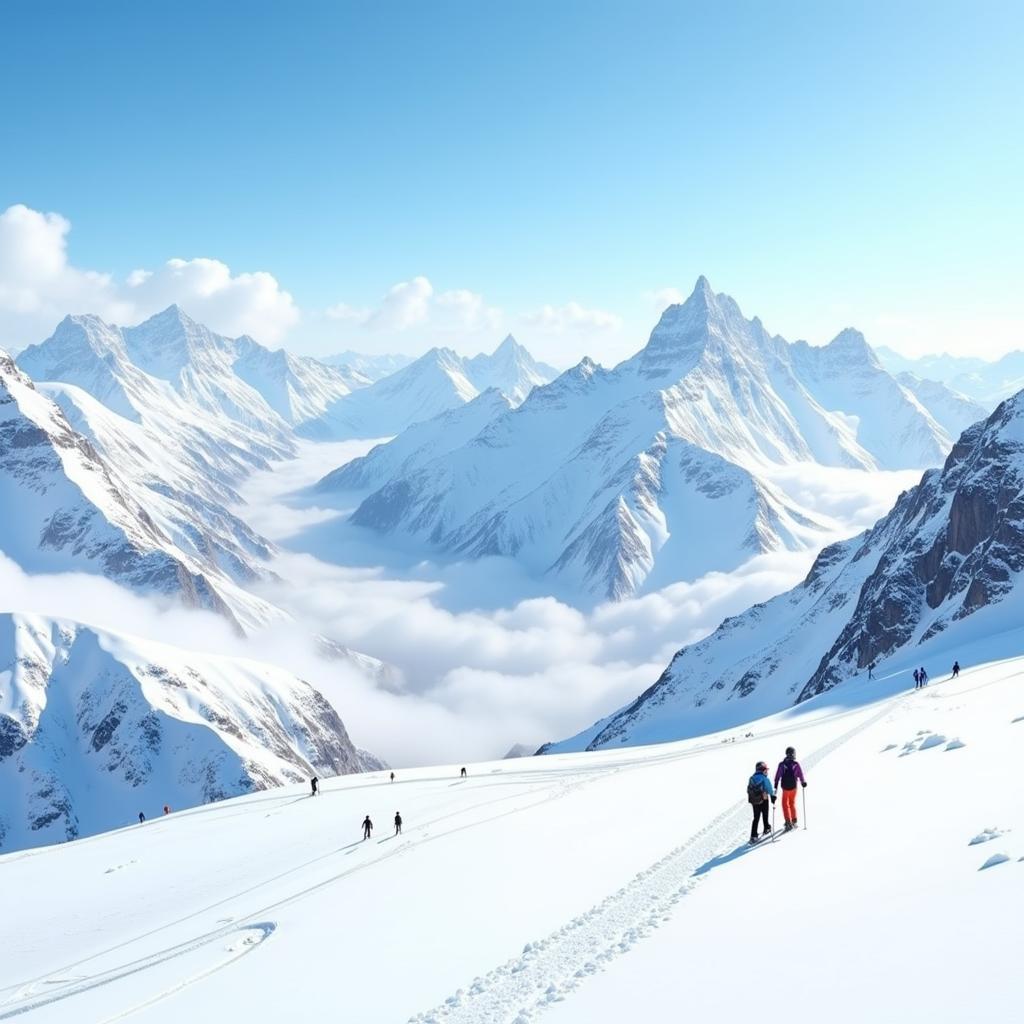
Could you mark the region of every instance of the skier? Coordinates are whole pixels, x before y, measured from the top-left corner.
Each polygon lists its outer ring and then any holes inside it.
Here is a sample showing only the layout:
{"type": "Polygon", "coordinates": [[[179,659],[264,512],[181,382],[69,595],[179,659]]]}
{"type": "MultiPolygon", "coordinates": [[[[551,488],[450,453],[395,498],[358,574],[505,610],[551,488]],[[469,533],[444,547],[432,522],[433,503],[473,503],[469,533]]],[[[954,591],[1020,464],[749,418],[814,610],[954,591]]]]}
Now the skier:
{"type": "Polygon", "coordinates": [[[368,814],[362,823],[363,833],[363,839],[364,841],[370,838],[373,826],[372,822],[368,814]]]}
{"type": "Polygon", "coordinates": [[[390,774],[390,780],[392,784],[395,780],[395,773],[392,771],[390,774]]]}
{"type": "Polygon", "coordinates": [[[394,820],[395,828],[395,836],[400,835],[402,831],[402,819],[400,813],[396,811],[394,820]]]}
{"type": "Polygon", "coordinates": [[[927,685],[928,677],[925,670],[922,666],[919,670],[920,685],[923,687],[927,685]]]}
{"type": "Polygon", "coordinates": [[[763,827],[762,836],[768,835],[771,830],[768,815],[768,803],[769,797],[773,805],[776,801],[775,791],[767,774],[769,768],[765,762],[759,761],[756,765],[754,774],[750,777],[747,788],[748,800],[752,806],[753,818],[751,830],[750,845],[755,845],[758,841],[758,832],[759,820],[763,819],[763,827]]]}
{"type": "Polygon", "coordinates": [[[163,811],[164,815],[169,815],[171,812],[169,805],[165,804],[163,808],[163,811]]]}
{"type": "Polygon", "coordinates": [[[146,821],[144,813],[140,811],[138,817],[140,823],[142,823],[146,821]]]}
{"type": "Polygon", "coordinates": [[[868,666],[868,679],[871,680],[874,678],[873,674],[875,666],[875,662],[871,662],[868,666]]]}
{"type": "Polygon", "coordinates": [[[316,797],[318,794],[318,778],[315,776],[310,779],[311,791],[311,796],[316,797]]]}
{"type": "Polygon", "coordinates": [[[915,683],[915,689],[919,689],[921,684],[920,677],[920,673],[918,669],[914,669],[913,676],[915,683]]]}
{"type": "Polygon", "coordinates": [[[465,767],[461,767],[460,777],[463,778],[467,777],[467,771],[465,767]]]}
{"type": "Polygon", "coordinates": [[[952,669],[952,676],[954,679],[957,678],[960,672],[960,667],[958,661],[954,661],[952,669]]]}
{"type": "Polygon", "coordinates": [[[800,765],[795,758],[795,749],[787,746],[784,760],[779,763],[775,776],[775,786],[779,785],[781,779],[783,813],[785,821],[784,829],[787,832],[797,827],[796,793],[798,780],[804,788],[807,784],[800,765]]]}

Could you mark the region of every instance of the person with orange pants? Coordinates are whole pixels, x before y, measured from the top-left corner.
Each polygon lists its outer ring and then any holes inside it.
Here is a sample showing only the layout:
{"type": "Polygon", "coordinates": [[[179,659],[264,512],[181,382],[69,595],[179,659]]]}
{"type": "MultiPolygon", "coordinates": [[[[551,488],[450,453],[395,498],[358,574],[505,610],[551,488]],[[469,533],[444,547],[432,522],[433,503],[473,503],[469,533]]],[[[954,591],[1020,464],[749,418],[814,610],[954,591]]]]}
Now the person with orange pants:
{"type": "Polygon", "coordinates": [[[796,795],[798,782],[805,788],[807,784],[801,767],[795,756],[795,749],[787,746],[784,760],[779,763],[775,776],[775,783],[777,787],[781,786],[783,814],[785,821],[784,830],[788,832],[797,827],[796,795]]]}

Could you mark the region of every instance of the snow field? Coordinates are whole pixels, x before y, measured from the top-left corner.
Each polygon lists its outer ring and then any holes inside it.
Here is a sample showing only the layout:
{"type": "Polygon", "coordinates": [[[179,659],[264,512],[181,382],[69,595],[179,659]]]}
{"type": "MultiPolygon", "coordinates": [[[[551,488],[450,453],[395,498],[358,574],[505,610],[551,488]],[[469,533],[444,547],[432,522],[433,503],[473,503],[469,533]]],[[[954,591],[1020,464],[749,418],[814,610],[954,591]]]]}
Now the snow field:
{"type": "Polygon", "coordinates": [[[966,671],[959,679],[866,705],[760,720],[730,743],[721,734],[676,744],[473,765],[463,781],[456,766],[362,776],[325,780],[320,798],[296,786],[212,805],[78,842],[0,857],[10,942],[0,966],[0,1021],[24,1015],[32,1021],[312,1020],[335,1015],[362,1022],[488,1022],[653,1020],[682,1014],[725,1021],[748,1018],[758,990],[779,1007],[778,1020],[1007,1019],[1018,969],[1011,908],[1024,887],[1024,816],[1015,781],[1021,659],[966,671]],[[745,783],[758,757],[773,765],[793,742],[809,776],[807,829],[749,849],[745,783]],[[901,757],[904,745],[935,735],[960,738],[965,746],[932,745],[901,757]],[[360,842],[359,823],[368,812],[377,826],[371,841],[360,842]],[[749,982],[750,959],[764,962],[763,984],[749,982]],[[984,830],[1000,833],[982,849],[970,842],[984,830]],[[404,818],[404,836],[391,837],[395,810],[404,818]],[[775,971],[790,998],[777,1002],[775,971]],[[994,854],[1008,858],[981,871],[994,854]]]}

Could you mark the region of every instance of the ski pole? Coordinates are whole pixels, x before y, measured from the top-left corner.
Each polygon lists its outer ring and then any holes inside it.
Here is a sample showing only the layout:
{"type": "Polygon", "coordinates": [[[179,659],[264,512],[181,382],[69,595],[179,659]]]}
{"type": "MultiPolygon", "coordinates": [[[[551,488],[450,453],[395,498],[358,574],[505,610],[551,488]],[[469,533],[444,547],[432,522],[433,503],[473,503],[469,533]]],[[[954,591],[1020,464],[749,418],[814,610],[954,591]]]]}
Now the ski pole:
{"type": "Polygon", "coordinates": [[[803,792],[802,793],[803,814],[804,824],[804,830],[808,829],[807,828],[806,795],[806,784],[802,788],[803,792]]]}
{"type": "Polygon", "coordinates": [[[771,840],[773,844],[775,840],[775,801],[773,798],[772,807],[772,815],[771,836],[771,840]]]}

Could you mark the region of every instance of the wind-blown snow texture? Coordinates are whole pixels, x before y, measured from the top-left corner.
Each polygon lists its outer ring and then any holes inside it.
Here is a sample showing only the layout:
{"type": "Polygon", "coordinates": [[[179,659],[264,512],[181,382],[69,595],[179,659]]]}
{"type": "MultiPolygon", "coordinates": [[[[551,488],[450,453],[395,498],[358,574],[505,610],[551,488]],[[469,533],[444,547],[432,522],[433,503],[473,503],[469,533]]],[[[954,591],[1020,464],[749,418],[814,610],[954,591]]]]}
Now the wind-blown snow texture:
{"type": "Polygon", "coordinates": [[[201,654],[37,616],[0,613],[0,849],[8,850],[72,839],[133,822],[140,810],[154,817],[165,803],[177,809],[319,776],[361,771],[368,764],[354,748],[336,711],[316,689],[282,670],[259,662],[201,654]]]}
{"type": "Polygon", "coordinates": [[[725,621],[710,637],[679,651],[660,679],[634,702],[556,749],[598,748],[613,743],[642,743],[689,735],[773,711],[832,689],[875,666],[875,673],[890,672],[890,664],[922,661],[937,644],[947,649],[1019,624],[1023,593],[1019,584],[1024,565],[1024,392],[1001,404],[987,420],[975,424],[960,437],[942,468],[927,472],[918,486],[902,494],[891,512],[863,535],[823,549],[805,580],[793,590],[725,621]]]}
{"type": "MultiPolygon", "coordinates": [[[[502,410],[465,444],[419,445],[415,439],[396,438],[393,458],[384,449],[333,482],[339,486],[373,485],[389,472],[392,477],[358,506],[352,521],[379,531],[400,533],[454,556],[508,555],[571,592],[612,599],[716,570],[729,570],[756,553],[820,543],[824,526],[766,479],[768,467],[806,462],[867,469],[923,468],[941,463],[952,439],[913,393],[882,369],[861,335],[848,329],[823,349],[769,335],[758,320],[746,320],[731,297],[715,294],[703,277],[686,303],[667,308],[644,350],[610,371],[587,359],[546,386],[536,387],[517,409],[502,410]]],[[[370,402],[374,389],[364,389],[349,400],[370,402]]],[[[434,357],[402,372],[420,371],[438,360],[434,357]]]]}

